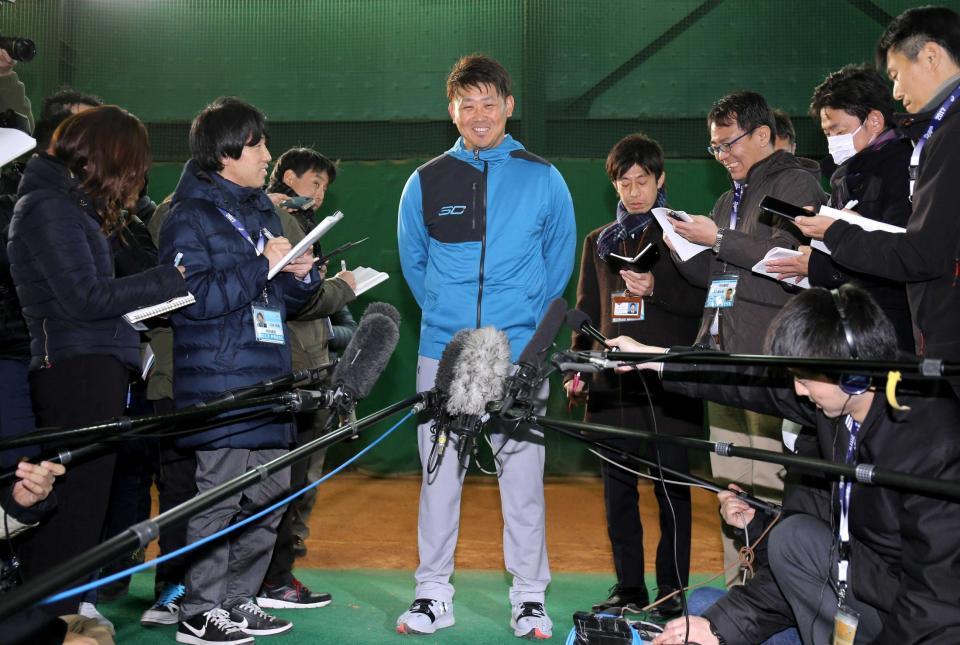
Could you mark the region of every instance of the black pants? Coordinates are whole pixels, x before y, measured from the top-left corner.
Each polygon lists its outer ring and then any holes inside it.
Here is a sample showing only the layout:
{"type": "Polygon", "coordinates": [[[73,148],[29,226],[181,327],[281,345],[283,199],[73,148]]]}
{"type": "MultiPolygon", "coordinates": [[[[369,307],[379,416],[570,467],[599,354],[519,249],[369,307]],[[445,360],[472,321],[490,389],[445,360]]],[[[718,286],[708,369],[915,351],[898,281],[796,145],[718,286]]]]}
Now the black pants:
{"type": "MultiPolygon", "coordinates": [[[[638,477],[604,461],[602,469],[607,526],[612,548],[618,583],[621,588],[645,589],[644,572],[643,530],[639,510],[638,477]]],[[[661,536],[656,550],[656,578],[661,594],[687,585],[689,576],[691,532],[691,496],[689,487],[663,484],[657,480],[653,485],[659,508],[659,523],[661,536]]],[[[662,466],[685,473],[689,471],[688,456],[685,448],[661,442],[658,447],[662,466]]],[[[603,442],[613,447],[656,461],[656,447],[634,439],[611,439],[603,442]]],[[[612,458],[639,472],[646,472],[644,467],[607,453],[612,458]]],[[[657,469],[651,469],[651,474],[657,477],[657,469]]],[[[670,475],[664,475],[664,479],[671,480],[670,475]]]]}
{"type": "MultiPolygon", "coordinates": [[[[116,457],[111,454],[69,465],[66,474],[58,479],[54,489],[57,500],[57,509],[45,522],[25,535],[19,552],[24,580],[31,580],[97,545],[102,540],[116,457]]],[[[31,372],[30,379],[38,426],[69,428],[98,423],[123,414],[130,372],[119,360],[106,356],[84,356],[59,361],[52,367],[31,372]]],[[[77,613],[79,596],[44,606],[44,610],[54,615],[77,613]]],[[[74,582],[85,582],[87,577],[74,582]]]]}
{"type": "MultiPolygon", "coordinates": [[[[159,495],[159,512],[162,513],[197,496],[196,477],[196,456],[193,450],[176,448],[173,439],[160,440],[156,465],[156,482],[159,495]]],[[[183,584],[190,557],[189,553],[157,565],[155,579],[155,593],[159,593],[163,585],[168,583],[183,584]]],[[[186,522],[160,531],[159,540],[160,554],[170,553],[186,545],[186,522]]],[[[153,402],[156,414],[163,414],[173,412],[175,408],[172,399],[161,399],[153,402]]]]}
{"type": "MultiPolygon", "coordinates": [[[[838,600],[836,589],[837,559],[834,545],[835,535],[830,526],[818,518],[803,514],[796,514],[782,520],[770,533],[768,551],[769,561],[778,585],[793,611],[801,638],[806,645],[830,642],[838,600]]],[[[874,643],[883,628],[883,618],[876,608],[858,599],[855,586],[850,586],[845,600],[859,615],[856,643],[874,643]]],[[[905,572],[900,575],[911,575],[905,572]]]]}

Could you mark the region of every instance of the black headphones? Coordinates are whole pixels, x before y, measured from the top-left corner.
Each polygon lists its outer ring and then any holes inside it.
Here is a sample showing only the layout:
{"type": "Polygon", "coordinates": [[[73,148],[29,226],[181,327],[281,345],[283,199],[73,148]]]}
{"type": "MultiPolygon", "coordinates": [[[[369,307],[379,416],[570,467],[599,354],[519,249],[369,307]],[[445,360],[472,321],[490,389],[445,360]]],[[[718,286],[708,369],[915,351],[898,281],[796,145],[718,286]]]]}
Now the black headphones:
{"type": "MultiPolygon", "coordinates": [[[[839,316],[845,339],[851,358],[855,359],[859,358],[852,329],[846,316],[845,307],[841,299],[838,289],[832,289],[830,292],[839,316]]],[[[865,393],[872,386],[872,377],[868,375],[844,373],[840,375],[839,386],[842,391],[851,396],[865,393]]]]}

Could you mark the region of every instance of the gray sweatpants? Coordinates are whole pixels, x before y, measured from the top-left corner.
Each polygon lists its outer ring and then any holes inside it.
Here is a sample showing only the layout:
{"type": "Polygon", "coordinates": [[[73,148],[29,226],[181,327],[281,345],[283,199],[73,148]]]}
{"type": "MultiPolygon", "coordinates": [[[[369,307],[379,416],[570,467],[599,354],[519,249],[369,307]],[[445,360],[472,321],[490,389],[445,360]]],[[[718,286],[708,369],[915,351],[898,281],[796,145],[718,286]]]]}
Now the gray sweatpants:
{"type": "MultiPolygon", "coordinates": [[[[222,605],[253,598],[259,590],[269,563],[276,538],[276,529],[284,510],[280,508],[255,522],[205,546],[196,551],[188,568],[185,581],[186,593],[181,605],[181,621],[222,605]]],[[[191,544],[257,512],[280,497],[289,487],[289,467],[193,516],[187,526],[186,542],[191,544]]],[[[253,450],[226,448],[197,451],[196,479],[198,492],[202,493],[285,454],[286,449],[271,449],[253,450]]]]}
{"type": "MultiPolygon", "coordinates": [[[[509,596],[511,605],[521,602],[543,602],[550,575],[546,550],[543,478],[545,452],[542,432],[522,426],[511,434],[512,424],[490,434],[490,439],[502,465],[498,478],[504,527],[503,538],[505,568],[514,577],[509,596]]],[[[462,487],[466,471],[457,460],[457,441],[452,437],[437,471],[428,476],[427,465],[433,444],[429,422],[418,425],[418,442],[423,478],[420,495],[418,530],[419,565],[415,573],[417,598],[429,598],[451,603],[455,594],[450,579],[454,571],[454,555],[458,536],[462,487]]],[[[417,391],[430,390],[434,384],[438,361],[420,355],[417,368],[417,391]]],[[[549,385],[545,382],[537,396],[541,414],[545,408],[549,385]]]]}
{"type": "MultiPolygon", "coordinates": [[[[793,611],[801,638],[805,645],[816,645],[832,642],[833,624],[838,602],[836,587],[838,559],[833,544],[835,536],[828,525],[820,519],[804,514],[798,514],[785,518],[769,535],[768,557],[776,581],[793,611]]],[[[882,629],[882,620],[877,610],[856,598],[856,589],[849,587],[846,599],[847,604],[860,614],[855,643],[872,643],[882,629]]],[[[850,570],[856,566],[856,562],[850,562],[850,570]]]]}

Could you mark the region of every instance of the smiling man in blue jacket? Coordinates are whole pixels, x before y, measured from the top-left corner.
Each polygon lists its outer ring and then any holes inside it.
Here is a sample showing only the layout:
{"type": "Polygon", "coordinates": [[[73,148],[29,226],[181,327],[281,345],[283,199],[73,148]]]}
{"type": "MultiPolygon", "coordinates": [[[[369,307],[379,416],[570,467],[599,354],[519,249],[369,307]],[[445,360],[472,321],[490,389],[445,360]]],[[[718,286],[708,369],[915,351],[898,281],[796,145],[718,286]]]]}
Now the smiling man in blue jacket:
{"type": "MultiPolygon", "coordinates": [[[[527,151],[504,130],[515,106],[509,73],[494,59],[472,54],[457,61],[447,79],[448,111],[461,136],[450,150],[419,168],[406,183],[399,208],[398,239],[403,274],[422,311],[417,379],[418,392],[432,388],[441,352],[456,332],[465,328],[496,327],[508,336],[514,362],[529,341],[548,304],[563,293],[572,272],[576,239],[572,200],[562,176],[551,164],[527,151]]],[[[545,540],[543,482],[544,448],[541,434],[521,427],[518,431],[490,433],[500,464],[498,476],[504,522],[504,561],[514,580],[510,591],[511,625],[516,636],[549,638],[553,627],[542,602],[550,577],[545,540]]],[[[398,633],[431,633],[454,624],[452,575],[459,524],[460,499],[465,472],[452,448],[434,473],[426,472],[432,444],[429,422],[418,427],[418,442],[423,470],[418,527],[419,566],[416,572],[415,602],[397,620],[398,633]]]]}

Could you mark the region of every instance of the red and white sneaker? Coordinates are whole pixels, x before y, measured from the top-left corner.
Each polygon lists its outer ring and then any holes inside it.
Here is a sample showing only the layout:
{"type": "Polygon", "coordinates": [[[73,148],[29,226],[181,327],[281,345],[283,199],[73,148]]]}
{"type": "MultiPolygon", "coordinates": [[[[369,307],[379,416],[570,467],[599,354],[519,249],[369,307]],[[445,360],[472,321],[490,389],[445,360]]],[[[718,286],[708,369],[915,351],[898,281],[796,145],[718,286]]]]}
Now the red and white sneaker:
{"type": "Polygon", "coordinates": [[[517,637],[529,639],[548,639],[552,637],[552,622],[545,610],[543,603],[539,602],[523,602],[514,604],[510,625],[517,637]]]}

